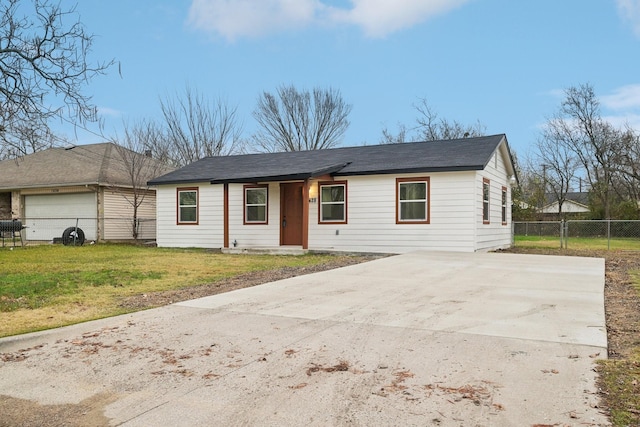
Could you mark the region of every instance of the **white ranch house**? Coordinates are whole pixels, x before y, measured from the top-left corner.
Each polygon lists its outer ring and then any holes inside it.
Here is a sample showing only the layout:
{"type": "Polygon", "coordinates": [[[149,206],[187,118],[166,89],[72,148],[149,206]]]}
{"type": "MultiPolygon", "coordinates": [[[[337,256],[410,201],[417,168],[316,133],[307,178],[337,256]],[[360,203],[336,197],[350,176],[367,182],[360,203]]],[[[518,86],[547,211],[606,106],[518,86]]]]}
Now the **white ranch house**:
{"type": "Polygon", "coordinates": [[[159,247],[198,247],[237,251],[261,249],[398,253],[416,250],[483,251],[509,247],[512,241],[511,214],[511,185],[516,182],[514,166],[505,134],[454,140],[340,148],[324,150],[209,157],[150,181],[157,190],[157,242],[159,247]]]}

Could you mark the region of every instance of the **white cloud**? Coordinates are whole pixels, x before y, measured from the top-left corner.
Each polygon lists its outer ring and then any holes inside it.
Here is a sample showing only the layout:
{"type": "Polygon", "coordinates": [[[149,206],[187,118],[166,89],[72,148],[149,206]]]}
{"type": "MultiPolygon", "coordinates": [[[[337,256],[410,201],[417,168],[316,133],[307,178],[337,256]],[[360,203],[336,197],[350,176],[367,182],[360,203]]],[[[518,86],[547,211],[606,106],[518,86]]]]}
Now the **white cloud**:
{"type": "Polygon", "coordinates": [[[628,125],[635,129],[640,130],[640,84],[632,84],[617,88],[609,94],[598,97],[602,106],[609,114],[602,115],[605,120],[617,127],[622,128],[628,125]]]}
{"type": "Polygon", "coordinates": [[[362,28],[366,35],[372,37],[382,37],[396,31],[411,27],[428,19],[433,16],[447,12],[463,4],[469,0],[397,0],[393,1],[385,0],[352,0],[353,8],[348,10],[342,9],[334,9],[330,16],[337,22],[343,22],[356,25],[362,28]]]}
{"type": "Polygon", "coordinates": [[[102,106],[98,106],[98,113],[103,116],[117,117],[121,117],[123,115],[122,111],[108,107],[102,106]]]}
{"type": "Polygon", "coordinates": [[[616,0],[619,13],[623,19],[629,22],[635,34],[640,38],[640,0],[616,0]]]}
{"type": "Polygon", "coordinates": [[[313,0],[193,0],[189,12],[189,21],[198,29],[217,33],[229,40],[234,40],[239,37],[254,37],[277,31],[305,26],[313,21],[318,9],[321,5],[319,1],[313,0]]]}
{"type": "Polygon", "coordinates": [[[234,40],[241,37],[256,37],[270,33],[316,25],[353,25],[360,28],[368,37],[382,37],[394,32],[414,26],[436,15],[445,13],[471,0],[350,0],[351,7],[340,7],[329,4],[329,0],[193,0],[189,12],[189,22],[197,29],[215,33],[229,40],[234,40]]]}
{"type": "Polygon", "coordinates": [[[624,129],[627,125],[636,130],[640,132],[640,114],[628,113],[627,114],[615,115],[611,115],[603,116],[603,119],[617,128],[624,129]]]}
{"type": "Polygon", "coordinates": [[[601,96],[600,100],[603,106],[615,110],[634,109],[640,108],[640,84],[634,84],[625,86],[615,89],[613,93],[609,95],[601,96]]]}

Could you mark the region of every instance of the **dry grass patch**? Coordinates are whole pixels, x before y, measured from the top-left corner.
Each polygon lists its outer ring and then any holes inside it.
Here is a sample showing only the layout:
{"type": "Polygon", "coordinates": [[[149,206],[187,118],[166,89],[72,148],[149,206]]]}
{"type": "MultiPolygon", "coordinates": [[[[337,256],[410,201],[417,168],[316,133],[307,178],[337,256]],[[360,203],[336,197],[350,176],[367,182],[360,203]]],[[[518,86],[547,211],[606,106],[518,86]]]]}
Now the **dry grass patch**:
{"type": "Polygon", "coordinates": [[[185,298],[192,294],[184,290],[198,288],[206,290],[206,286],[245,275],[289,268],[303,268],[325,264],[335,261],[336,257],[329,255],[282,256],[268,255],[227,255],[200,249],[173,249],[123,245],[103,244],[79,247],[54,246],[50,245],[20,248],[14,250],[0,249],[0,263],[2,270],[0,277],[0,337],[56,327],[121,314],[180,300],[175,297],[168,300],[154,299],[155,303],[145,304],[124,304],[123,302],[143,296],[172,292],[185,298]]]}

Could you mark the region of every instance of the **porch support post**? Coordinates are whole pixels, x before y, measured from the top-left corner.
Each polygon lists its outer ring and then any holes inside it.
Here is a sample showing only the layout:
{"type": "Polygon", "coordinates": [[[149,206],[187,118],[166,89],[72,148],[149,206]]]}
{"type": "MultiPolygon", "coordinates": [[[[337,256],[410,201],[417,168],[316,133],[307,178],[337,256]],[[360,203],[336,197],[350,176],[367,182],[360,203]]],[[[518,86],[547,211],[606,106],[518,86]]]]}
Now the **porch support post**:
{"type": "Polygon", "coordinates": [[[224,231],[223,244],[224,248],[229,248],[229,184],[224,182],[223,187],[223,220],[224,226],[223,224],[224,231]]]}
{"type": "Polygon", "coordinates": [[[309,218],[309,179],[306,179],[303,184],[302,189],[302,197],[303,201],[302,208],[302,249],[308,249],[309,218]]]}

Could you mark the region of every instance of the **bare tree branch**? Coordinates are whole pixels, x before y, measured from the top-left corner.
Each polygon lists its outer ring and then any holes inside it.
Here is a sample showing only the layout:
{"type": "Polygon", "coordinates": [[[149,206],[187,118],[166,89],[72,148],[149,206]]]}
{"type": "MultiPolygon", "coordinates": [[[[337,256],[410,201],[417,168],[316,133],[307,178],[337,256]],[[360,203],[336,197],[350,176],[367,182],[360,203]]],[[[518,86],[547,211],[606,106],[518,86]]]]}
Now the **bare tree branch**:
{"type": "Polygon", "coordinates": [[[126,189],[119,185],[112,185],[113,189],[121,195],[132,208],[132,214],[130,228],[133,238],[137,240],[139,236],[138,209],[144,203],[145,199],[150,192],[147,182],[174,169],[162,161],[154,157],[154,151],[155,147],[161,146],[164,138],[160,129],[152,122],[142,121],[131,125],[127,123],[124,124],[124,134],[122,138],[114,137],[115,147],[124,167],[124,174],[129,182],[126,189]]]}
{"type": "Polygon", "coordinates": [[[26,154],[51,146],[48,138],[36,144],[25,144],[22,136],[27,133],[52,136],[49,125],[50,119],[59,118],[82,124],[98,120],[96,107],[91,104],[91,97],[83,93],[83,89],[93,77],[103,74],[115,61],[100,62],[92,65],[87,61],[95,37],[87,33],[79,21],[69,22],[76,14],[74,7],[64,11],[59,5],[45,0],[6,0],[0,4],[0,158],[26,154]]]}
{"type": "Polygon", "coordinates": [[[472,125],[465,125],[455,120],[449,120],[444,118],[440,118],[433,108],[429,105],[426,98],[420,98],[418,103],[413,105],[414,108],[418,113],[415,126],[409,129],[403,124],[398,124],[398,134],[393,134],[386,127],[382,131],[382,136],[380,142],[384,144],[391,143],[400,143],[412,141],[429,141],[458,139],[482,136],[486,134],[486,127],[479,121],[472,125]],[[409,131],[414,133],[409,137],[409,131]]]}
{"type": "Polygon", "coordinates": [[[546,127],[557,143],[565,146],[575,154],[580,163],[590,185],[592,194],[603,204],[605,220],[611,218],[612,186],[616,163],[619,157],[621,136],[620,132],[602,118],[600,114],[600,106],[593,87],[589,84],[583,84],[576,87],[571,87],[565,90],[565,97],[556,116],[547,121],[546,127]]]}
{"type": "Polygon", "coordinates": [[[160,100],[164,121],[164,137],[163,150],[176,166],[183,166],[205,157],[229,155],[238,152],[242,147],[242,125],[237,116],[237,107],[230,106],[225,100],[219,98],[209,103],[203,95],[193,90],[187,86],[183,95],[177,95],[173,98],[166,98],[160,100]]]}
{"type": "Polygon", "coordinates": [[[314,88],[312,94],[308,91],[299,91],[293,86],[282,86],[277,89],[277,96],[264,91],[259,98],[253,114],[261,129],[253,136],[256,145],[266,152],[313,150],[331,148],[339,145],[349,125],[348,116],[351,112],[352,106],[344,102],[339,91],[331,88],[327,89],[314,88]]]}

